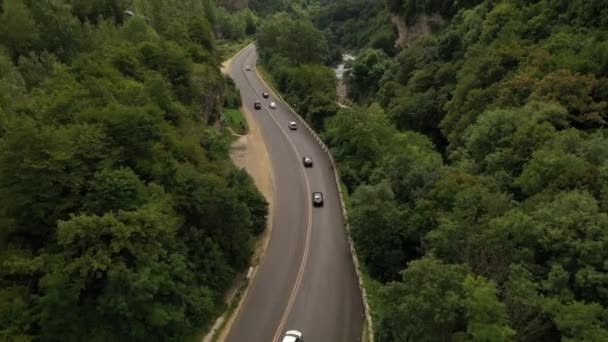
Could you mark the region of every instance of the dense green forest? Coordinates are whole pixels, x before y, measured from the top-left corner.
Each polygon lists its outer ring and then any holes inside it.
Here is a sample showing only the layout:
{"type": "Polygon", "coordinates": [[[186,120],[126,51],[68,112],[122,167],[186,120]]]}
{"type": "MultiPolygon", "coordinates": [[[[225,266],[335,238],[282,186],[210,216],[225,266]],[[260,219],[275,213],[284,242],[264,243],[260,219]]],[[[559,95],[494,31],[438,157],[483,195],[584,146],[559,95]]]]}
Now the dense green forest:
{"type": "Polygon", "coordinates": [[[380,9],[374,0],[336,1],[310,10],[275,15],[260,27],[257,43],[267,69],[289,100],[321,132],[337,160],[342,178],[350,194],[349,211],[352,234],[370,280],[368,284],[377,341],[556,341],[608,341],[608,130],[608,1],[519,0],[489,1],[386,1],[380,9]],[[407,26],[416,24],[423,15],[440,15],[445,22],[432,33],[397,51],[371,43],[372,35],[364,29],[346,32],[341,24],[354,28],[367,27],[388,14],[399,16],[407,26]],[[338,110],[335,104],[335,78],[327,67],[334,61],[333,49],[359,49],[346,79],[353,107],[338,110]],[[316,47],[293,57],[298,41],[289,38],[297,25],[306,28],[302,42],[314,41],[316,47]],[[365,13],[346,10],[355,7],[375,9],[365,13]]]}
{"type": "Polygon", "coordinates": [[[239,97],[219,70],[220,58],[215,35],[237,39],[255,31],[255,18],[247,11],[226,18],[226,11],[210,1],[180,0],[55,0],[0,0],[0,341],[185,341],[199,334],[223,308],[223,295],[237,273],[247,265],[255,236],[265,228],[267,205],[245,172],[234,167],[228,156],[230,137],[215,127],[224,104],[238,106],[239,97]]]}

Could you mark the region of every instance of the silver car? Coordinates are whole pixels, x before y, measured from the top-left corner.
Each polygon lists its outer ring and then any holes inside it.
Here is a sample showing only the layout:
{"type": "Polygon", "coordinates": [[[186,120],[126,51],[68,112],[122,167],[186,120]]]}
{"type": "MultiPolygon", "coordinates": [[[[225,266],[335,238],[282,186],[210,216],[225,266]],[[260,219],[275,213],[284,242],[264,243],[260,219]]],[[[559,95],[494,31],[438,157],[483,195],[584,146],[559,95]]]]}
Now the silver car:
{"type": "Polygon", "coordinates": [[[320,192],[314,192],[313,195],[313,206],[318,207],[322,207],[324,203],[323,196],[324,195],[320,192]]]}
{"type": "Polygon", "coordinates": [[[297,129],[297,125],[296,122],[292,121],[291,121],[288,126],[290,126],[288,127],[292,130],[296,130],[297,129]]]}

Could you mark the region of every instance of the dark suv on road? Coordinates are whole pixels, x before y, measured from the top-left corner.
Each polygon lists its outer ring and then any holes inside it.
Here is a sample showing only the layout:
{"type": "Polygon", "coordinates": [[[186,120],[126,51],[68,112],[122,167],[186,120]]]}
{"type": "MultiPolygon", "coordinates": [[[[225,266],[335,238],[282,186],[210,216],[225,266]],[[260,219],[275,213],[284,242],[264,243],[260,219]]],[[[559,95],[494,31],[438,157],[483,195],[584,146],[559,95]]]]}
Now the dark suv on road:
{"type": "Polygon", "coordinates": [[[254,101],[254,108],[257,110],[261,109],[262,106],[260,101],[254,101]]]}

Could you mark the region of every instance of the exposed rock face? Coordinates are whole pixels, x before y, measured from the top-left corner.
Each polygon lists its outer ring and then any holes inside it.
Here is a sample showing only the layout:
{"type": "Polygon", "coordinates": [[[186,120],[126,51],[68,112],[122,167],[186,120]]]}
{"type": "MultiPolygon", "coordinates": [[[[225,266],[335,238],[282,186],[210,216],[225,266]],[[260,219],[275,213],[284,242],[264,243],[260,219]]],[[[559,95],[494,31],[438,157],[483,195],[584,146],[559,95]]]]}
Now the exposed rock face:
{"type": "Polygon", "coordinates": [[[396,27],[398,32],[398,38],[395,44],[396,48],[404,48],[409,46],[419,39],[429,35],[442,25],[446,21],[437,13],[432,14],[421,14],[413,25],[407,26],[403,18],[394,14],[391,19],[393,23],[396,27]]]}

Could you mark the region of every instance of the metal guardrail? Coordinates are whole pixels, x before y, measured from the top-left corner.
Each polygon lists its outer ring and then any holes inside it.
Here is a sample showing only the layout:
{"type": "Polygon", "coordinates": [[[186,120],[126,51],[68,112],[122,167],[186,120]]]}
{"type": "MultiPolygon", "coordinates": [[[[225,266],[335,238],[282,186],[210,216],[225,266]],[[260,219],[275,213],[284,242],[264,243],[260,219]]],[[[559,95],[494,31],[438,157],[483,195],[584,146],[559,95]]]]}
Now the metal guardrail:
{"type": "Polygon", "coordinates": [[[336,185],[337,185],[344,222],[350,249],[358,280],[359,285],[362,295],[362,300],[364,305],[365,315],[368,327],[368,342],[374,342],[374,332],[372,319],[367,298],[366,290],[364,286],[360,269],[360,265],[354,243],[352,239],[346,206],[344,202],[340,179],[337,167],[334,159],[329,149],[315,132],[309,125],[302,116],[301,116],[287,103],[276,89],[266,82],[262,76],[258,73],[257,66],[254,68],[255,72],[263,83],[274,92],[279,101],[296,117],[309,132],[327,154],[329,158],[334,174],[336,185]]]}

